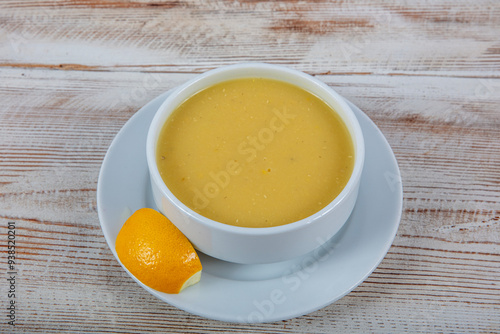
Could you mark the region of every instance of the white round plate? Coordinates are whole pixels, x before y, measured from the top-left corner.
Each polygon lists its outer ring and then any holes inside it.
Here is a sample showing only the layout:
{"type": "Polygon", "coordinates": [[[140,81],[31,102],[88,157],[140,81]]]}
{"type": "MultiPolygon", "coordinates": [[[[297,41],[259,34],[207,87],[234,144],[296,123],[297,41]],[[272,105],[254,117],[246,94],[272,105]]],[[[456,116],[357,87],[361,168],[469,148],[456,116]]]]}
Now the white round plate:
{"type": "MultiPolygon", "coordinates": [[[[302,257],[284,262],[261,265],[243,265],[221,261],[200,253],[203,270],[200,282],[178,294],[165,294],[149,288],[140,282],[123,267],[126,272],[143,288],[160,299],[180,309],[206,318],[232,322],[248,323],[280,321],[307,314],[324,307],[339,299],[354,289],[373,272],[389,250],[397,231],[402,212],[402,183],[397,161],[386,139],[373,122],[357,107],[349,103],[358,118],[365,137],[366,157],[357,203],[348,221],[340,232],[318,249],[302,257]]],[[[105,157],[99,175],[97,190],[98,213],[103,233],[112,252],[119,262],[115,249],[115,239],[124,222],[134,211],[144,207],[156,208],[151,194],[145,149],[147,132],[151,121],[157,109],[170,92],[166,92],[145,105],[124,125],[111,144],[105,157]]]]}

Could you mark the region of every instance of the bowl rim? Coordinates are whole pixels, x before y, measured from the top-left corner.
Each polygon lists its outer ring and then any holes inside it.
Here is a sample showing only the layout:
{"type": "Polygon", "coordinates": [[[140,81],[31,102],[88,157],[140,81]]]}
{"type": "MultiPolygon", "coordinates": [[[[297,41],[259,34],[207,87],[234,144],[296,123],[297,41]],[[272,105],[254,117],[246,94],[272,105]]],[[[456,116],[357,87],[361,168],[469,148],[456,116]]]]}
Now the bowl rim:
{"type": "MultiPolygon", "coordinates": [[[[364,137],[359,123],[353,111],[344,99],[335,91],[323,82],[306,73],[280,65],[252,62],[221,66],[200,74],[174,89],[157,110],[148,129],[146,144],[146,156],[151,182],[154,182],[164,196],[178,209],[199,223],[211,229],[233,234],[257,236],[274,235],[304,228],[333,210],[351,193],[356,190],[356,186],[360,179],[364,163],[365,153],[364,137]],[[339,194],[323,208],[315,213],[303,219],[283,225],[268,227],[246,227],[230,225],[213,220],[198,213],[183,203],[171,192],[162,179],[156,164],[156,144],[158,136],[165,122],[176,107],[188,97],[197,93],[200,88],[188,94],[192,89],[213,78],[219,78],[207,85],[202,85],[201,89],[209,87],[217,83],[227,81],[233,78],[220,79],[225,75],[234,73],[238,74],[232,78],[258,77],[271,78],[289,83],[308,91],[317,96],[319,91],[328,96],[341,106],[344,115],[348,118],[351,128],[346,124],[354,142],[355,156],[355,161],[351,175],[347,183],[339,194]],[[305,88],[299,83],[290,81],[290,77],[314,87],[315,92],[305,88]],[[264,71],[276,74],[284,74],[287,79],[277,79],[269,75],[265,76],[264,71]],[[251,73],[255,71],[260,71],[257,75],[251,73]]],[[[333,109],[329,102],[323,101],[326,103],[333,109]]],[[[345,124],[345,119],[341,116],[345,124]]]]}

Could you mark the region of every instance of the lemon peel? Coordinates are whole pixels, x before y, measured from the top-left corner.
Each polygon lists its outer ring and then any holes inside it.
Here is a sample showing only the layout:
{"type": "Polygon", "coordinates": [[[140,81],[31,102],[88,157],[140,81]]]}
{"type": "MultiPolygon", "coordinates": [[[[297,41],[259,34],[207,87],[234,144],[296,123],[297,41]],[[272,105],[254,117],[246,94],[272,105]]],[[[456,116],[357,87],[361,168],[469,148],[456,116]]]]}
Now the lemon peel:
{"type": "Polygon", "coordinates": [[[157,211],[149,208],[144,208],[136,211],[129,217],[120,230],[116,239],[115,248],[121,263],[142,283],[158,291],[173,294],[179,293],[186,288],[199,282],[201,277],[202,266],[199,258],[193,246],[184,234],[166,217],[157,211]]]}

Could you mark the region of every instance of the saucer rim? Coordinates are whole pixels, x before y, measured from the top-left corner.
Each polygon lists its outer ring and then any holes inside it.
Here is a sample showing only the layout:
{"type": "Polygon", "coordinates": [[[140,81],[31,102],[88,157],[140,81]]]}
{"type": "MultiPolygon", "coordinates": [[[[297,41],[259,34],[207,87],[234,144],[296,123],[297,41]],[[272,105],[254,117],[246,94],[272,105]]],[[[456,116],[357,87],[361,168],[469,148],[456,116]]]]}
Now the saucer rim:
{"type": "MultiPolygon", "coordinates": [[[[345,296],[365,280],[378,266],[385,257],[393,242],[397,232],[400,223],[402,212],[402,200],[403,194],[400,171],[394,154],[387,140],[383,134],[373,121],[354,104],[344,98],[355,113],[357,118],[361,116],[368,125],[374,128],[383,141],[384,149],[388,149],[392,159],[391,163],[397,172],[394,178],[399,179],[398,186],[396,190],[399,194],[398,201],[394,206],[397,210],[397,215],[391,225],[393,230],[386,234],[390,237],[383,241],[384,248],[380,247],[382,256],[365,271],[365,275],[361,278],[353,282],[348,289],[330,299],[309,308],[270,317],[261,321],[246,321],[247,319],[228,314],[221,314],[215,311],[209,310],[201,310],[193,305],[187,304],[176,295],[170,295],[158,292],[146,286],[136,279],[121,263],[113,247],[114,242],[108,232],[106,222],[104,218],[103,191],[102,187],[103,181],[106,175],[106,167],[110,154],[120,141],[123,134],[139,122],[139,119],[146,117],[148,112],[151,113],[151,120],[154,114],[150,109],[155,105],[162,102],[172,91],[172,89],[160,95],[148,103],[140,109],[127,121],[116,135],[111,143],[105,156],[99,174],[97,188],[97,205],[100,224],[108,246],[115,257],[125,271],[141,286],[147,291],[156,297],[163,301],[187,312],[211,319],[230,322],[248,323],[255,322],[270,322],[284,320],[310,313],[329,305],[345,296]]],[[[197,286],[191,287],[192,295],[196,295],[199,297],[201,284],[197,284],[197,286]]],[[[149,176],[146,162],[143,163],[147,178],[149,181],[149,176]]],[[[154,202],[147,204],[152,204],[154,209],[154,202]]],[[[149,201],[144,199],[146,203],[149,201]]]]}

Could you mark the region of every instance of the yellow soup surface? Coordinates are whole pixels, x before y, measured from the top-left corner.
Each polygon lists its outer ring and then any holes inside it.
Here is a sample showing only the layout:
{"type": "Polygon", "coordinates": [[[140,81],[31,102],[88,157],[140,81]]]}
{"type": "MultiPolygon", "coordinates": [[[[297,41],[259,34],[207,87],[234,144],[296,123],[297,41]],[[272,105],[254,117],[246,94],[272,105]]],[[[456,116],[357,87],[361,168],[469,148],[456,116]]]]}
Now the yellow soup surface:
{"type": "Polygon", "coordinates": [[[281,81],[259,78],[245,78],[220,83],[199,92],[185,101],[170,115],[161,131],[157,145],[157,164],[162,178],[173,194],[188,207],[206,217],[226,224],[248,227],[268,227],[288,224],[307,217],[321,210],[342,191],[351,175],[354,163],[354,147],[348,129],[336,112],[318,97],[298,87],[281,81]]]}

